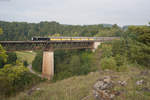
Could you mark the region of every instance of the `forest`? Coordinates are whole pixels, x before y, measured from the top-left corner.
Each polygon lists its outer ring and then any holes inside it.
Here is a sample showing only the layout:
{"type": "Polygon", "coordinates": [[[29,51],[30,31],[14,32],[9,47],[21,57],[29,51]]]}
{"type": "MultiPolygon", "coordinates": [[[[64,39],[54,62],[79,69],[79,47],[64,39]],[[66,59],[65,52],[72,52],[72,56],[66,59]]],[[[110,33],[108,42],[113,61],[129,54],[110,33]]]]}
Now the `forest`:
{"type": "MultiPolygon", "coordinates": [[[[107,36],[115,36],[120,37],[120,40],[115,40],[111,42],[102,43],[99,47],[95,52],[91,52],[91,50],[60,50],[56,51],[54,56],[55,62],[55,75],[53,81],[62,80],[66,78],[74,76],[85,75],[89,73],[89,72],[93,72],[98,70],[102,70],[109,69],[114,71],[119,72],[127,70],[129,65],[133,65],[138,66],[145,68],[150,68],[150,25],[121,27],[115,24],[113,25],[108,24],[108,25],[103,24],[95,25],[66,25],[60,24],[56,22],[44,22],[36,23],[14,22],[8,22],[0,21],[0,40],[30,40],[34,36],[73,36],[86,36],[91,37],[96,36],[94,37],[107,36]]],[[[20,61],[16,56],[15,52],[11,53],[6,52],[2,46],[0,46],[0,91],[1,96],[8,96],[13,95],[18,92],[30,87],[32,85],[42,81],[40,78],[30,73],[26,66],[28,66],[27,61],[20,61]]],[[[33,60],[32,65],[33,69],[38,72],[41,72],[42,60],[42,51],[35,51],[36,53],[35,59],[33,60]]]]}
{"type": "Polygon", "coordinates": [[[34,23],[16,22],[8,22],[0,21],[0,26],[3,30],[3,34],[1,35],[0,40],[31,40],[31,37],[35,36],[39,36],[43,37],[52,36],[83,36],[87,37],[86,36],[90,37],[95,36],[120,36],[122,32],[122,31],[121,27],[120,27],[115,24],[114,25],[108,24],[90,25],[68,25],[60,24],[57,22],[46,22],[34,23]]]}

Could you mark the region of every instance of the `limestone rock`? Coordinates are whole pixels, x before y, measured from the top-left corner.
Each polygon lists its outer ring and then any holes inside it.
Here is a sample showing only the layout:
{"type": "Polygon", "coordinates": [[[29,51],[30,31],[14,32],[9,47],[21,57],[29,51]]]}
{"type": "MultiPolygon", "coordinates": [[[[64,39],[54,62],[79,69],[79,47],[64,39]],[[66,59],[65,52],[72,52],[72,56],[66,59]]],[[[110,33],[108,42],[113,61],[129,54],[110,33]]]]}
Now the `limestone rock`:
{"type": "Polygon", "coordinates": [[[140,80],[135,83],[138,85],[142,85],[144,82],[144,80],[140,80]]]}
{"type": "Polygon", "coordinates": [[[95,82],[94,88],[98,90],[100,89],[103,90],[108,89],[113,87],[113,82],[112,82],[110,77],[107,76],[102,79],[100,79],[96,84],[95,82]]]}
{"type": "Polygon", "coordinates": [[[127,82],[125,81],[118,81],[118,83],[122,86],[126,86],[127,84],[127,82]]]}
{"type": "Polygon", "coordinates": [[[41,90],[39,89],[41,88],[36,88],[37,91],[41,90]]]}
{"type": "Polygon", "coordinates": [[[110,76],[105,76],[105,77],[98,80],[94,85],[94,89],[93,93],[96,100],[113,100],[113,99],[116,95],[117,94],[118,96],[118,92],[113,91],[111,90],[114,86],[115,85],[113,81],[112,81],[110,76]]]}

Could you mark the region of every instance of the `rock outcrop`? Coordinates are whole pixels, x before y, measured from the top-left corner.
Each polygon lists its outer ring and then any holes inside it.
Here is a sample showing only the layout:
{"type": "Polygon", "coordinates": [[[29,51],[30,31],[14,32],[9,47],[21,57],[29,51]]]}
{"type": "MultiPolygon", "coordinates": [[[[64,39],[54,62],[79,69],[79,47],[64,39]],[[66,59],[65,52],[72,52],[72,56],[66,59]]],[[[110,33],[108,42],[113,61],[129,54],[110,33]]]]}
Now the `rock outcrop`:
{"type": "Polygon", "coordinates": [[[100,79],[94,84],[93,89],[94,87],[93,93],[96,100],[113,100],[114,97],[120,94],[119,92],[112,90],[112,89],[114,86],[115,85],[113,81],[112,81],[110,76],[106,76],[102,79],[100,79]]]}

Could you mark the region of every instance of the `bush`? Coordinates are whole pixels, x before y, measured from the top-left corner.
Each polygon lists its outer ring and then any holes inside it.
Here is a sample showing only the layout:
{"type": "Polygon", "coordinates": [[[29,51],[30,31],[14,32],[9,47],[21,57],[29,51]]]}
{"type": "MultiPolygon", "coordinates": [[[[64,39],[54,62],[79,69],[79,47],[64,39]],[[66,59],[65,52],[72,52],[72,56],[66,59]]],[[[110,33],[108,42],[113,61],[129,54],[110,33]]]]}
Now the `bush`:
{"type": "Polygon", "coordinates": [[[136,42],[131,42],[129,46],[129,60],[134,63],[136,62],[141,65],[143,65],[149,67],[150,65],[150,47],[149,46],[139,42],[134,43],[136,42]]]}
{"type": "Polygon", "coordinates": [[[107,57],[111,57],[113,55],[112,50],[112,45],[109,43],[110,44],[104,43],[101,45],[102,52],[102,56],[100,57],[104,58],[107,57]]]}
{"type": "Polygon", "coordinates": [[[41,52],[37,52],[36,56],[33,61],[32,63],[32,67],[35,71],[40,72],[42,72],[42,67],[43,53],[41,52]]]}
{"type": "Polygon", "coordinates": [[[8,57],[6,53],[6,52],[0,44],[0,68],[3,68],[4,65],[7,61],[7,57],[8,57]]]}
{"type": "Polygon", "coordinates": [[[125,38],[127,39],[123,39],[116,41],[115,40],[112,44],[112,49],[113,57],[115,58],[117,65],[117,66],[121,66],[128,63],[137,63],[143,66],[150,66],[150,47],[147,45],[143,43],[136,41],[138,40],[133,40],[130,38],[125,38]]]}
{"type": "Polygon", "coordinates": [[[108,57],[110,58],[104,57],[106,58],[101,59],[101,64],[100,62],[101,67],[103,70],[107,69],[116,70],[117,68],[116,62],[114,58],[112,57],[108,57]]]}
{"type": "Polygon", "coordinates": [[[35,84],[40,81],[40,78],[30,73],[27,68],[26,68],[22,66],[16,66],[12,67],[12,65],[8,64],[3,67],[5,68],[0,69],[0,83],[1,81],[0,88],[0,96],[9,96],[13,94],[15,94],[20,91],[24,90],[24,89],[29,87],[33,85],[34,84],[35,84]]]}
{"type": "Polygon", "coordinates": [[[17,57],[16,53],[12,52],[8,52],[7,54],[8,56],[7,60],[7,64],[16,64],[17,57]]]}
{"type": "Polygon", "coordinates": [[[125,55],[124,57],[124,55],[116,54],[114,58],[116,62],[117,67],[118,66],[122,66],[128,63],[127,62],[125,55]]]}
{"type": "Polygon", "coordinates": [[[23,63],[24,66],[27,67],[29,65],[27,61],[25,60],[23,63]]]}

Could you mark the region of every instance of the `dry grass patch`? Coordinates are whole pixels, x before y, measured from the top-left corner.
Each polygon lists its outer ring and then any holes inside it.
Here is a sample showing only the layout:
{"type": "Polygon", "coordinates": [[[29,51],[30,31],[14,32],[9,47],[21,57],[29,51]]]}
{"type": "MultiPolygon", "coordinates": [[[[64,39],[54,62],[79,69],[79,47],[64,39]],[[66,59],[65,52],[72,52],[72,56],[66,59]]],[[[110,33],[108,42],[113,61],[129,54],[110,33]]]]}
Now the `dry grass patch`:
{"type": "Polygon", "coordinates": [[[34,59],[34,58],[36,54],[35,52],[26,51],[22,52],[18,51],[16,53],[18,58],[23,61],[25,61],[26,60],[30,65],[34,59]]]}

